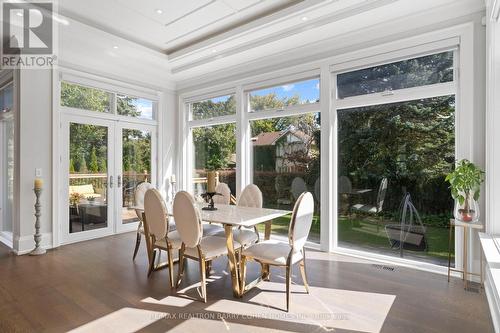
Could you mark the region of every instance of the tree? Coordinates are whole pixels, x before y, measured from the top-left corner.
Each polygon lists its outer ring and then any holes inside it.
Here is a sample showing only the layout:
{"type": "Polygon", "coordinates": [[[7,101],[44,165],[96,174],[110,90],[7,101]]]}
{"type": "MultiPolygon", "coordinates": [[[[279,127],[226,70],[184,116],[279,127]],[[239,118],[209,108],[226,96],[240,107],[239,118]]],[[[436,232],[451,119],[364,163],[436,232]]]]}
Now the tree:
{"type": "Polygon", "coordinates": [[[91,155],[90,156],[89,171],[92,173],[97,173],[99,170],[98,162],[97,158],[96,151],[95,147],[92,147],[91,155]]]}

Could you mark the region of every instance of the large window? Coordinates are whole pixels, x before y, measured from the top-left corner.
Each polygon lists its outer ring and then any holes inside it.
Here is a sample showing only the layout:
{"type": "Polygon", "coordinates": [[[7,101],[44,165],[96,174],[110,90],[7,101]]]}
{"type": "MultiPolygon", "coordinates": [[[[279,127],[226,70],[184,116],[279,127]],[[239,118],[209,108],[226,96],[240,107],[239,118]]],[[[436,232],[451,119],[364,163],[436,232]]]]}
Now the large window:
{"type": "Polygon", "coordinates": [[[453,51],[365,69],[338,75],[338,98],[373,94],[373,98],[364,106],[347,107],[337,110],[338,192],[338,240],[339,246],[433,263],[447,266],[448,254],[449,220],[452,216],[453,202],[444,176],[453,169],[455,158],[455,100],[453,88],[444,96],[428,93],[428,97],[416,99],[412,98],[416,88],[431,84],[445,83],[453,80],[453,51]],[[411,87],[414,91],[406,94],[408,100],[394,103],[384,103],[377,92],[399,88],[400,96],[405,96],[405,89],[411,87]]]}
{"type": "MultiPolygon", "coordinates": [[[[231,190],[232,195],[236,195],[236,124],[232,122],[214,125],[195,127],[191,127],[192,141],[192,158],[193,164],[192,177],[193,191],[195,195],[199,197],[206,192],[207,175],[207,171],[217,171],[219,176],[219,181],[228,185],[231,190]]],[[[218,117],[234,115],[236,111],[234,95],[228,95],[195,102],[190,105],[191,111],[191,119],[196,120],[205,119],[209,119],[217,121],[218,117]]]]}
{"type": "Polygon", "coordinates": [[[157,102],[149,99],[131,96],[124,94],[112,92],[97,88],[61,81],[61,95],[60,100],[62,106],[91,111],[107,113],[147,120],[154,120],[157,106],[157,102]]]}
{"type": "MultiPolygon", "coordinates": [[[[319,148],[321,132],[320,125],[320,114],[316,112],[307,112],[299,106],[319,102],[319,78],[249,92],[250,110],[254,111],[265,110],[275,110],[276,112],[263,119],[258,118],[250,121],[253,183],[259,187],[263,194],[263,207],[292,210],[296,200],[306,190],[313,194],[315,201],[315,212],[309,240],[319,243],[320,235],[320,153],[319,148]],[[290,106],[296,106],[292,116],[279,116],[280,110],[285,109],[290,106]]],[[[272,221],[273,234],[287,235],[290,221],[290,215],[272,221]]]]}
{"type": "Polygon", "coordinates": [[[0,87],[0,232],[12,233],[13,221],[14,191],[15,149],[14,151],[15,126],[13,108],[13,84],[12,82],[0,87]]]}

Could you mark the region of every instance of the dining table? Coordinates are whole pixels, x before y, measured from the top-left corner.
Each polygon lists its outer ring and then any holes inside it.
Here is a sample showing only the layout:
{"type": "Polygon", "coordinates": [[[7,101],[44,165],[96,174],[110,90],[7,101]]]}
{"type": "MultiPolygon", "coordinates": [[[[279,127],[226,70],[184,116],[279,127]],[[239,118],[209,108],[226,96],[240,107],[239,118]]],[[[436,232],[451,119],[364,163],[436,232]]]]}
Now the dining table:
{"type": "MultiPolygon", "coordinates": [[[[201,214],[201,218],[204,223],[220,224],[224,227],[228,254],[228,258],[231,275],[233,295],[238,298],[243,294],[242,285],[238,271],[235,247],[233,237],[233,228],[245,227],[246,228],[252,228],[257,225],[261,224],[265,224],[264,235],[264,240],[269,240],[271,236],[272,220],[291,214],[292,211],[276,209],[247,207],[232,205],[216,204],[216,210],[204,210],[203,208],[207,206],[207,203],[198,202],[195,204],[201,214]]],[[[261,277],[265,279],[269,278],[269,269],[268,265],[263,265],[263,271],[266,276],[261,277]]],[[[167,206],[168,215],[173,216],[172,204],[170,202],[167,206]]],[[[139,211],[143,211],[144,207],[131,207],[139,211]]]]}

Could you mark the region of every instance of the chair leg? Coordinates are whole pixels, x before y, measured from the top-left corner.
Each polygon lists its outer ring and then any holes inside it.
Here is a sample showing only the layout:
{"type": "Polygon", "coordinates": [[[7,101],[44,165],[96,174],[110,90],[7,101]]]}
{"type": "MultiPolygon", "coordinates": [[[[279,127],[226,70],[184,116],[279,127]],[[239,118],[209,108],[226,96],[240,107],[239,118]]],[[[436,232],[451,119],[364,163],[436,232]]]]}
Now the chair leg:
{"type": "Polygon", "coordinates": [[[207,261],[206,262],[206,277],[209,277],[210,275],[210,274],[212,267],[212,262],[213,261],[209,260],[207,261]]]}
{"type": "Polygon", "coordinates": [[[173,257],[172,250],[172,249],[169,245],[168,248],[167,253],[168,261],[169,277],[169,281],[171,289],[174,289],[174,278],[173,273],[174,275],[173,266],[173,260],[172,255],[173,257]]]}
{"type": "Polygon", "coordinates": [[[176,285],[176,288],[178,288],[181,282],[182,277],[184,270],[184,264],[185,266],[184,260],[184,256],[185,246],[183,243],[180,250],[179,248],[179,258],[178,273],[176,285]]]}
{"type": "Polygon", "coordinates": [[[246,262],[247,260],[245,256],[241,256],[240,263],[240,297],[244,296],[243,295],[246,283],[246,262]]]}
{"type": "Polygon", "coordinates": [[[156,255],[156,251],[153,249],[151,256],[151,260],[149,266],[149,268],[147,276],[150,277],[150,276],[154,270],[154,264],[156,255]]]}
{"type": "Polygon", "coordinates": [[[133,256],[133,261],[134,261],[138,252],[139,247],[141,242],[141,233],[139,232],[137,232],[136,238],[136,242],[134,251],[133,256]]]}
{"type": "Polygon", "coordinates": [[[300,270],[304,285],[305,288],[307,293],[310,293],[307,279],[306,270],[305,259],[303,259],[299,264],[300,270]]]}
{"type": "Polygon", "coordinates": [[[286,270],[286,311],[289,312],[290,302],[290,294],[291,276],[291,271],[292,265],[290,264],[291,265],[287,265],[286,270]]]}
{"type": "Polygon", "coordinates": [[[200,274],[201,280],[201,289],[203,301],[205,304],[207,301],[206,282],[206,262],[204,257],[201,251],[201,249],[198,249],[199,255],[200,274]]]}

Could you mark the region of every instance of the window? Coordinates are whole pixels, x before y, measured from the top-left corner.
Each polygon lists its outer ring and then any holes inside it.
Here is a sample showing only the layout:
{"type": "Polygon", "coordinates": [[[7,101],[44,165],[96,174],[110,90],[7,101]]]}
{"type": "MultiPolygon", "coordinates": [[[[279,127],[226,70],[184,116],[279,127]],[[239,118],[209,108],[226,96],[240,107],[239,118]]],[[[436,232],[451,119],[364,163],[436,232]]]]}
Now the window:
{"type": "Polygon", "coordinates": [[[1,88],[0,89],[0,113],[3,113],[11,111],[13,106],[13,85],[14,84],[10,83],[1,88]]]}
{"type": "Polygon", "coordinates": [[[235,115],[236,111],[236,105],[234,95],[226,95],[195,102],[189,105],[191,112],[191,119],[195,121],[206,119],[217,122],[226,119],[220,123],[211,125],[191,127],[192,143],[192,181],[194,194],[199,197],[207,191],[207,171],[217,171],[219,176],[219,182],[226,183],[234,196],[236,193],[236,127],[235,120],[227,119],[228,116],[235,115]]]}
{"type": "Polygon", "coordinates": [[[110,92],[102,89],[75,84],[63,81],[61,84],[61,106],[74,108],[91,111],[115,114],[123,116],[146,120],[154,120],[157,106],[157,102],[146,98],[134,97],[120,93],[110,92]]]}
{"type": "Polygon", "coordinates": [[[65,82],[61,82],[61,106],[63,106],[75,108],[92,111],[109,113],[112,109],[111,105],[113,97],[111,93],[98,89],[65,82]]]}
{"type": "Polygon", "coordinates": [[[154,120],[154,102],[150,100],[139,98],[130,97],[125,95],[117,94],[117,114],[136,118],[141,119],[154,120]]]}
{"type": "Polygon", "coordinates": [[[235,135],[236,127],[234,123],[196,128],[192,128],[193,144],[193,161],[194,165],[193,176],[194,195],[200,195],[206,192],[206,183],[207,171],[212,170],[218,171],[219,175],[219,181],[227,184],[231,190],[231,194],[235,195],[236,191],[236,137],[235,135]]]}
{"type": "Polygon", "coordinates": [[[387,89],[399,89],[401,97],[408,96],[404,102],[381,104],[381,98],[376,96],[378,102],[360,106],[347,107],[337,110],[337,143],[338,163],[337,167],[338,209],[337,225],[339,246],[416,260],[441,265],[448,265],[448,222],[454,207],[448,186],[444,181],[445,175],[453,169],[455,158],[455,92],[453,87],[449,87],[449,94],[445,96],[433,96],[431,91],[427,97],[415,100],[411,93],[405,94],[405,89],[431,84],[444,84],[453,80],[453,51],[437,54],[337,75],[338,98],[383,91],[387,89]]]}
{"type": "Polygon", "coordinates": [[[250,112],[276,109],[283,109],[290,106],[308,104],[318,103],[320,99],[319,92],[319,78],[296,82],[250,92],[249,96],[250,102],[250,112]]]}
{"type": "Polygon", "coordinates": [[[420,57],[363,69],[337,75],[338,88],[337,95],[339,99],[355,96],[380,92],[409,88],[426,85],[449,82],[453,81],[453,51],[447,52],[420,57]]]}
{"type": "Polygon", "coordinates": [[[192,116],[192,120],[208,119],[221,116],[234,115],[236,112],[236,107],[234,95],[226,95],[228,96],[223,96],[209,99],[191,104],[192,116]]]}

